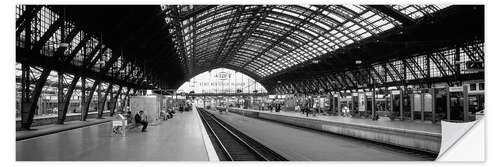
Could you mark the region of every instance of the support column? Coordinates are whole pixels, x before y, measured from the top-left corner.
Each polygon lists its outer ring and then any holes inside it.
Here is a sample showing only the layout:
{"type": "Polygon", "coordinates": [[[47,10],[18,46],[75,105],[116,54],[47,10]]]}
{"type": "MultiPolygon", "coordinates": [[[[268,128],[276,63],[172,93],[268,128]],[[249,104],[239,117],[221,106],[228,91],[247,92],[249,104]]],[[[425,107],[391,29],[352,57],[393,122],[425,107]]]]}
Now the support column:
{"type": "MultiPolygon", "coordinates": [[[[21,93],[22,91],[21,100],[21,129],[30,129],[31,123],[29,120],[30,111],[29,106],[31,106],[30,101],[30,69],[28,64],[24,63],[22,63],[22,74],[21,93]]],[[[27,53],[29,53],[31,48],[31,19],[27,20],[26,19],[25,34],[25,48],[27,53]]],[[[33,6],[29,5],[26,6],[26,11],[32,11],[33,6]]]]}
{"type": "Polygon", "coordinates": [[[86,109],[82,111],[82,120],[86,120],[86,119],[88,115],[89,107],[91,100],[92,102],[93,95],[96,89],[98,84],[100,84],[100,81],[95,80],[93,86],[92,86],[90,91],[89,92],[89,93],[86,98],[83,109],[86,109]]]}
{"type": "Polygon", "coordinates": [[[447,90],[446,95],[446,105],[447,117],[447,121],[450,121],[451,119],[451,111],[450,108],[451,110],[450,106],[451,104],[450,99],[451,101],[450,92],[449,90],[451,89],[448,87],[445,88],[447,89],[446,92],[447,90]]]}
{"type": "Polygon", "coordinates": [[[103,113],[105,104],[108,96],[110,93],[113,87],[112,83],[111,85],[110,83],[105,93],[101,104],[99,105],[98,110],[97,118],[102,118],[103,113]]]}
{"type": "Polygon", "coordinates": [[[123,98],[120,99],[121,103],[122,102],[119,108],[119,111],[123,111],[124,108],[126,104],[127,99],[126,101],[127,97],[128,98],[131,88],[128,87],[126,92],[123,97],[123,98]]]}
{"type": "Polygon", "coordinates": [[[97,89],[97,97],[98,95],[97,100],[97,110],[98,114],[97,114],[96,118],[99,118],[99,109],[101,105],[102,102],[103,104],[102,97],[102,93],[101,84],[98,84],[97,89]]]}
{"type": "Polygon", "coordinates": [[[469,120],[469,106],[468,91],[468,87],[465,85],[461,86],[463,87],[463,101],[464,109],[463,107],[464,117],[464,122],[468,122],[469,120]]]}
{"type": "Polygon", "coordinates": [[[404,112],[403,109],[404,111],[403,103],[404,105],[403,101],[405,93],[404,91],[406,90],[402,89],[400,91],[399,105],[400,115],[400,120],[403,121],[404,119],[404,112]]]}
{"type": "MultiPolygon", "coordinates": [[[[31,97],[23,104],[24,109],[23,107],[21,118],[21,129],[25,130],[29,130],[33,121],[33,118],[38,107],[37,103],[48,76],[49,75],[51,70],[45,68],[37,81],[35,88],[31,93],[31,97]]],[[[29,87],[29,83],[27,86],[29,87]]]]}
{"type": "MultiPolygon", "coordinates": [[[[424,107],[425,103],[425,94],[427,93],[421,92],[420,95],[420,102],[422,103],[418,104],[421,106],[421,112],[420,110],[421,114],[421,121],[425,121],[424,117],[425,115],[424,116],[425,110],[425,105],[424,107]]],[[[428,88],[427,90],[429,90],[428,88]]]]}
{"type": "Polygon", "coordinates": [[[69,108],[69,104],[71,100],[73,93],[73,92],[80,77],[78,76],[74,76],[74,77],[69,87],[68,86],[68,91],[67,91],[65,96],[64,99],[63,113],[60,115],[58,115],[58,120],[57,124],[63,124],[65,120],[66,116],[67,113],[69,108]]]}
{"type": "MultiPolygon", "coordinates": [[[[117,100],[119,96],[121,93],[121,91],[123,87],[121,86],[120,85],[118,91],[117,91],[115,96],[112,100],[112,102],[110,112],[110,116],[113,116],[115,111],[116,107],[117,100]]],[[[110,100],[111,102],[111,99],[110,100]]]]}
{"type": "Polygon", "coordinates": [[[22,92],[21,99],[21,116],[22,128],[30,129],[29,128],[31,123],[28,121],[29,115],[30,97],[29,99],[30,91],[30,72],[29,65],[25,64],[22,64],[22,77],[21,94],[22,92]]]}
{"type": "Polygon", "coordinates": [[[372,95],[372,107],[371,105],[372,111],[372,118],[375,118],[376,108],[376,104],[375,106],[376,100],[376,90],[374,85],[372,95]]]}
{"type": "MultiPolygon", "coordinates": [[[[63,85],[64,81],[63,73],[59,71],[58,74],[58,118],[63,118],[65,114],[64,109],[65,104],[63,103],[65,102],[64,97],[64,89],[63,85]]],[[[58,124],[63,124],[64,120],[62,121],[58,121],[61,119],[57,119],[59,120],[55,123],[58,124]]]]}
{"type": "Polygon", "coordinates": [[[435,105],[436,101],[436,89],[434,88],[429,89],[431,90],[432,104],[431,103],[432,107],[432,123],[436,123],[436,109],[435,105]]]}
{"type": "Polygon", "coordinates": [[[80,110],[81,114],[81,119],[79,120],[84,121],[86,120],[86,115],[88,114],[84,111],[89,111],[85,108],[86,100],[86,78],[84,77],[80,77],[82,78],[81,83],[81,106],[80,110]]]}

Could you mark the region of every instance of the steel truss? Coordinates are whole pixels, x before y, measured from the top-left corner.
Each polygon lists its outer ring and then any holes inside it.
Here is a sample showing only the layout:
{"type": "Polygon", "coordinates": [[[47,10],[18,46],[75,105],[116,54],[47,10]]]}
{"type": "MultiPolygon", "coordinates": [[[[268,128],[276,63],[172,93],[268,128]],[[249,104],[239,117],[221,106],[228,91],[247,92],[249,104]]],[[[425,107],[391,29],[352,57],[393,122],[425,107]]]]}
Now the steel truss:
{"type": "Polygon", "coordinates": [[[406,86],[410,85],[422,87],[431,87],[432,84],[439,83],[445,83],[450,86],[454,86],[461,85],[463,81],[474,80],[484,80],[484,71],[478,71],[471,72],[464,68],[467,61],[472,61],[481,60],[484,53],[482,41],[477,41],[450,48],[444,48],[439,51],[387,62],[374,64],[367,67],[360,67],[359,69],[319,76],[304,80],[299,80],[281,81],[275,88],[275,92],[280,94],[311,93],[318,93],[318,87],[327,91],[338,91],[364,89],[376,87],[401,86],[406,86]],[[417,62],[417,59],[426,60],[425,62],[417,62]]]}
{"type": "MultiPolygon", "coordinates": [[[[65,120],[70,100],[76,87],[81,89],[82,111],[82,121],[86,120],[90,103],[97,89],[98,95],[98,118],[102,117],[105,102],[109,95],[116,106],[117,96],[123,93],[121,88],[125,86],[128,91],[132,90],[150,88],[160,86],[159,78],[138,61],[124,55],[121,48],[111,48],[103,44],[103,40],[97,35],[83,31],[79,25],[75,25],[73,21],[60,14],[66,9],[52,6],[36,5],[17,5],[18,16],[16,22],[16,61],[22,65],[20,78],[21,86],[21,129],[30,129],[37,107],[37,102],[44,88],[54,85],[49,83],[56,83],[58,102],[58,118],[56,123],[63,124],[65,120]],[[108,84],[105,94],[101,96],[101,84],[108,84]],[[52,71],[57,72],[57,80],[48,79],[52,71]],[[116,84],[120,87],[117,92],[112,89],[116,84]],[[64,75],[71,75],[74,77],[65,78],[64,75]],[[78,81],[82,82],[81,86],[77,86],[78,81]],[[38,71],[32,71],[35,67],[38,71]]],[[[121,100],[127,99],[130,94],[126,92],[121,100]]],[[[112,104],[113,112],[115,107],[112,104]]]]}

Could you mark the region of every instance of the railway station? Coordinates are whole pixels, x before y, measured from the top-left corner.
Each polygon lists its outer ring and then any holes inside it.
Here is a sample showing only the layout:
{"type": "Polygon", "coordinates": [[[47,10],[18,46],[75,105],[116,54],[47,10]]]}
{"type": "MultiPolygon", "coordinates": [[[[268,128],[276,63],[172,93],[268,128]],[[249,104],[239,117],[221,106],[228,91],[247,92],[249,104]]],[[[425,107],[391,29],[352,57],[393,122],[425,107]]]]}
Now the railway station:
{"type": "Polygon", "coordinates": [[[440,155],[444,123],[470,123],[481,119],[485,113],[485,98],[484,5],[403,4],[261,5],[18,5],[16,7],[15,69],[16,97],[16,161],[434,161],[440,155]]]}

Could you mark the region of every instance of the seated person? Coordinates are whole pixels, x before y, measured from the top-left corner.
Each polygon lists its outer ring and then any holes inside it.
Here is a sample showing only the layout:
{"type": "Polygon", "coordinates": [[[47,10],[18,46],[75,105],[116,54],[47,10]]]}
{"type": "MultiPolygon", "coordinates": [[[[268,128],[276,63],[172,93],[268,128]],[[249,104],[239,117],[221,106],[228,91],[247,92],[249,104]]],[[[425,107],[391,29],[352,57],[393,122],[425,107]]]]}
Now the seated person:
{"type": "Polygon", "coordinates": [[[169,112],[168,113],[170,118],[173,118],[173,116],[175,113],[175,111],[173,110],[169,110],[169,112]]]}
{"type": "Polygon", "coordinates": [[[132,123],[132,114],[129,110],[125,116],[127,121],[127,125],[128,124],[132,123]]]}
{"type": "Polygon", "coordinates": [[[167,114],[163,109],[160,113],[160,117],[164,120],[167,120],[168,118],[167,114]]]}
{"type": "Polygon", "coordinates": [[[144,113],[141,109],[141,111],[135,115],[135,120],[136,124],[141,124],[143,125],[142,132],[145,132],[148,124],[147,119],[146,113],[145,115],[144,113]]]}

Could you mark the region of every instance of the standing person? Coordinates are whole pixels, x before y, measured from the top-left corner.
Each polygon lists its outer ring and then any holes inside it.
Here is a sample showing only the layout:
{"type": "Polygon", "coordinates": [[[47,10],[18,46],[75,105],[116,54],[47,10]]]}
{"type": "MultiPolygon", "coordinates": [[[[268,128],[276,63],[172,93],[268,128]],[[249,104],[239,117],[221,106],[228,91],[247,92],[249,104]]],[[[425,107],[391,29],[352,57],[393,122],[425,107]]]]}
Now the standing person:
{"type": "Polygon", "coordinates": [[[297,103],[295,106],[295,112],[300,112],[301,111],[300,108],[300,103],[297,103]]]}
{"type": "Polygon", "coordinates": [[[144,115],[144,113],[141,109],[141,111],[135,115],[135,122],[138,123],[142,124],[143,125],[142,130],[142,132],[146,132],[146,129],[148,125],[147,117],[145,113],[144,115]]]}
{"type": "Polygon", "coordinates": [[[344,105],[344,106],[342,110],[345,117],[350,117],[350,112],[348,107],[346,106],[348,105],[344,105]]]}
{"type": "Polygon", "coordinates": [[[261,104],[261,110],[265,110],[265,103],[263,101],[261,104]]]}
{"type": "Polygon", "coordinates": [[[319,98],[315,101],[314,105],[314,109],[313,116],[317,116],[315,115],[318,114],[320,109],[319,98]]]}
{"type": "Polygon", "coordinates": [[[302,114],[306,113],[305,112],[306,106],[306,100],[302,99],[301,98],[300,105],[300,109],[302,114]]]}
{"type": "Polygon", "coordinates": [[[313,113],[314,115],[313,111],[314,113],[315,102],[314,104],[314,99],[311,97],[309,97],[308,101],[309,105],[308,103],[308,110],[309,108],[308,113],[313,113]]]}
{"type": "Polygon", "coordinates": [[[225,108],[226,113],[228,113],[229,108],[227,104],[226,106],[226,110],[225,108]]]}

